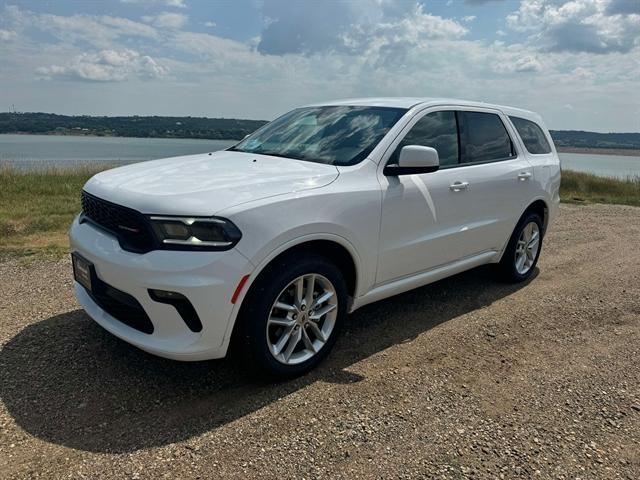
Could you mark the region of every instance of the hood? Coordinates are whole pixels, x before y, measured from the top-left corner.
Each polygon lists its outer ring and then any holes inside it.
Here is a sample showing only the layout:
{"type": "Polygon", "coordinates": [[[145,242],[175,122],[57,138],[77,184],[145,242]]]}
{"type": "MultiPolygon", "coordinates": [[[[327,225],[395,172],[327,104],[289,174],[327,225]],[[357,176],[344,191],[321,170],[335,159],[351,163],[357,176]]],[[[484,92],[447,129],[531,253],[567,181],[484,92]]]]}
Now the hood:
{"type": "Polygon", "coordinates": [[[232,206],[273,196],[326,186],[338,177],[338,170],[335,166],[285,158],[229,151],[169,158],[129,165],[99,173],[90,179],[83,188],[89,193],[114,203],[126,206],[147,214],[208,216],[232,206]]]}

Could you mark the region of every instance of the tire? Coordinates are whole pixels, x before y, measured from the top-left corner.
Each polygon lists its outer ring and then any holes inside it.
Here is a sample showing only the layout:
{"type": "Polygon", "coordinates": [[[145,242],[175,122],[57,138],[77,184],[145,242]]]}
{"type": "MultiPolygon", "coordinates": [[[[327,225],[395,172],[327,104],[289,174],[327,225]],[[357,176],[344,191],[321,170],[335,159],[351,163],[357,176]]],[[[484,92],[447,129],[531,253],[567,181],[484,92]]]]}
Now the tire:
{"type": "Polygon", "coordinates": [[[282,378],[298,376],[316,367],[328,354],[335,343],[346,314],[347,304],[347,288],[343,275],[336,265],[324,257],[316,254],[295,253],[283,256],[261,273],[245,299],[240,313],[236,346],[242,356],[241,361],[252,371],[282,378]],[[316,298],[310,302],[313,308],[306,309],[309,298],[307,294],[312,283],[316,298]],[[301,299],[297,288],[301,278],[304,291],[301,299]],[[314,307],[314,303],[330,294],[332,289],[332,294],[327,300],[314,307]],[[294,310],[278,308],[277,303],[295,308],[294,310]],[[297,342],[292,351],[290,347],[293,342],[297,342]],[[328,312],[318,317],[324,310],[328,312]]]}
{"type": "Polygon", "coordinates": [[[525,281],[531,277],[534,272],[542,248],[543,234],[543,226],[542,221],[539,215],[532,212],[524,214],[516,226],[512,234],[498,267],[498,273],[502,280],[511,283],[516,283],[525,281]],[[532,235],[532,239],[537,233],[537,246],[534,250],[530,248],[532,243],[527,238],[527,233],[524,229],[531,229],[532,235]],[[526,260],[522,262],[522,252],[523,250],[526,260]],[[527,242],[523,246],[523,242],[527,242]]]}

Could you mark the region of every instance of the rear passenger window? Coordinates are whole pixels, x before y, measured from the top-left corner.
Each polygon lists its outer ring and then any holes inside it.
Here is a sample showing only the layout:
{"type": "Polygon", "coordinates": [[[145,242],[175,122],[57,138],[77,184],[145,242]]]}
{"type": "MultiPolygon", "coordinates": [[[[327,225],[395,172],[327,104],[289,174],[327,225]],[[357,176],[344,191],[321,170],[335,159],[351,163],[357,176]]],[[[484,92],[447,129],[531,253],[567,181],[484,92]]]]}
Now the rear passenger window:
{"type": "Polygon", "coordinates": [[[436,111],[428,114],[422,117],[412,128],[406,135],[392,155],[389,163],[397,164],[400,151],[404,146],[411,145],[416,145],[432,147],[438,152],[439,160],[441,166],[454,165],[458,163],[458,145],[456,115],[454,111],[436,111]]]}
{"type": "Polygon", "coordinates": [[[546,154],[551,153],[551,147],[542,129],[535,123],[531,121],[517,117],[509,117],[523,141],[528,152],[532,154],[546,154]]]}
{"type": "Polygon", "coordinates": [[[474,163],[501,160],[512,158],[515,154],[512,142],[499,116],[495,114],[476,112],[458,111],[460,125],[461,157],[461,163],[474,163]]]}

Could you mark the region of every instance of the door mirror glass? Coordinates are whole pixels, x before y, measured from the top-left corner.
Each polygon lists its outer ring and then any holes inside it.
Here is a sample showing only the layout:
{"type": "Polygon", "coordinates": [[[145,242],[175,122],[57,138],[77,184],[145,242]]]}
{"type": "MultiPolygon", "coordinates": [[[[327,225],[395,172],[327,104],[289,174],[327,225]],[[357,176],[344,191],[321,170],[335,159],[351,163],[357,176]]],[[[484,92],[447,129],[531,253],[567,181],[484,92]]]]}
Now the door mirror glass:
{"type": "Polygon", "coordinates": [[[431,147],[416,145],[408,145],[401,148],[397,164],[388,164],[385,168],[383,173],[388,176],[408,174],[416,174],[433,172],[439,169],[439,159],[437,150],[431,147]]]}

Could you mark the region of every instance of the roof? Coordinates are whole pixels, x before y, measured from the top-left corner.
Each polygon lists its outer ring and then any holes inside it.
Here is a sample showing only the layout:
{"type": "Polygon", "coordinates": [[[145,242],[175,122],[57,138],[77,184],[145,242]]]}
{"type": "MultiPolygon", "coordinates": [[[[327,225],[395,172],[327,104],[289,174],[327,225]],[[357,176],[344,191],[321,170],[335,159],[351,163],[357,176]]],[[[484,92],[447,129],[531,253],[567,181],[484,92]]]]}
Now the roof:
{"type": "Polygon", "coordinates": [[[311,106],[334,106],[338,105],[359,106],[376,106],[402,108],[409,109],[418,105],[428,107],[428,106],[447,105],[492,108],[499,110],[508,115],[518,115],[527,118],[534,118],[539,119],[539,115],[534,112],[518,108],[492,104],[479,101],[475,101],[447,98],[421,97],[372,97],[368,98],[360,98],[346,99],[316,103],[311,106]]]}

